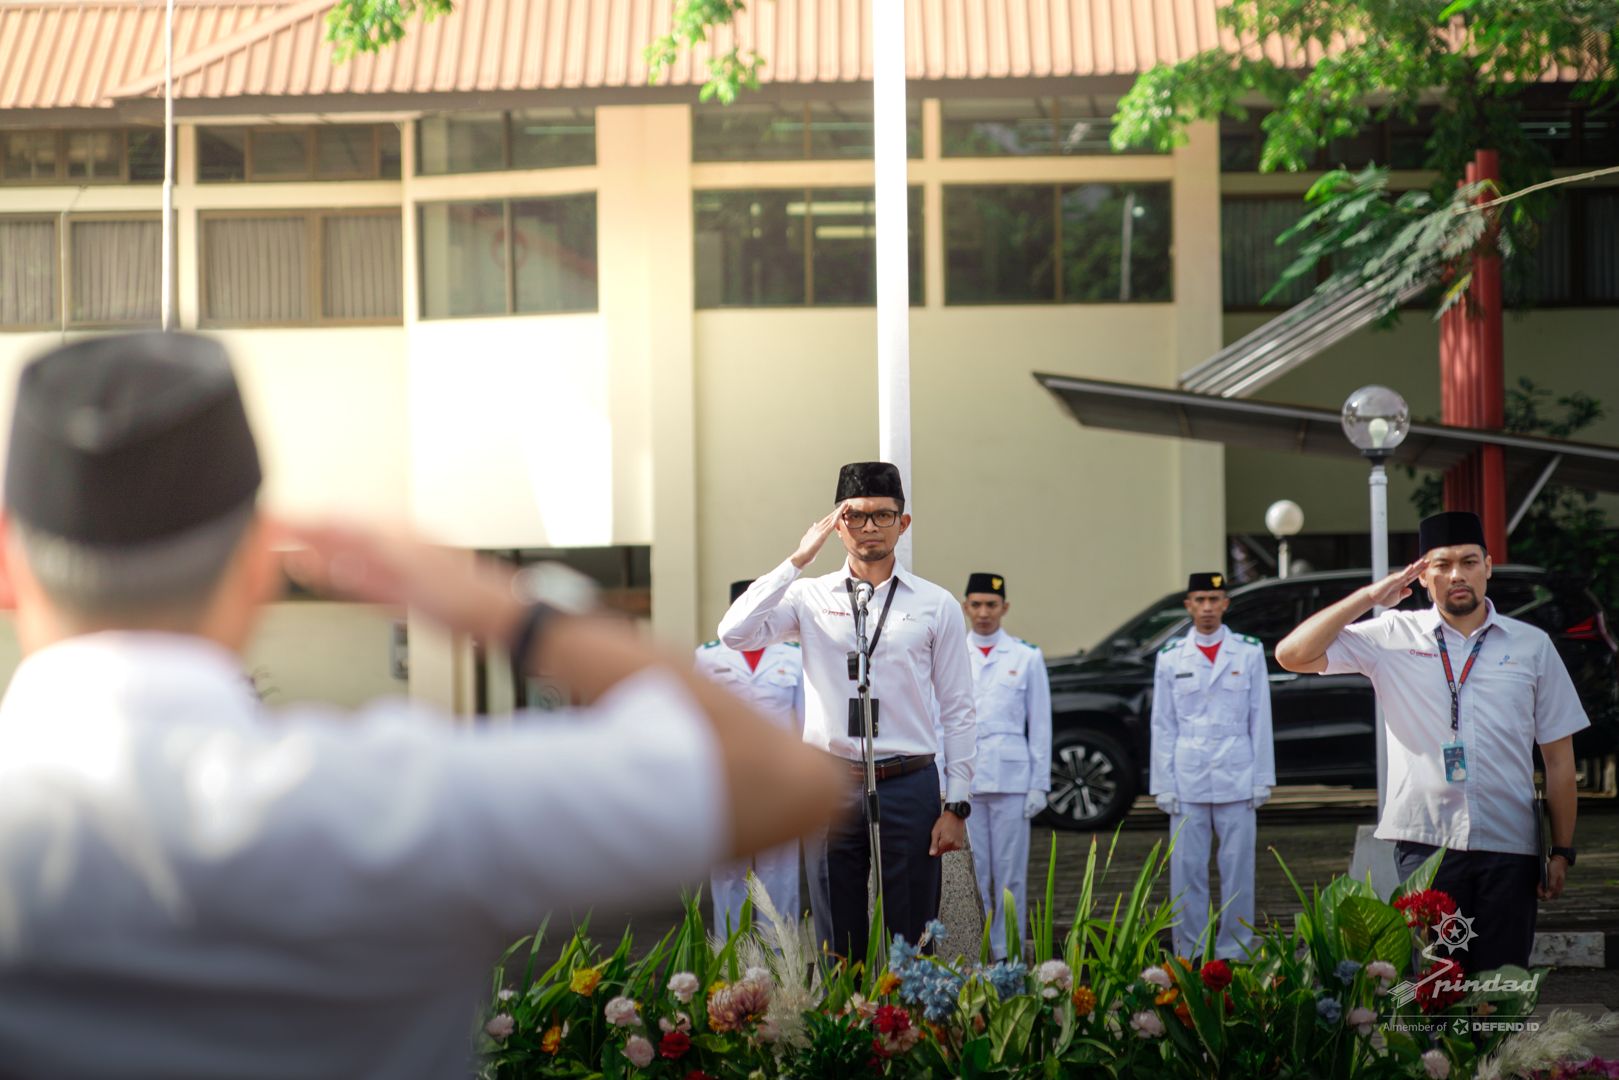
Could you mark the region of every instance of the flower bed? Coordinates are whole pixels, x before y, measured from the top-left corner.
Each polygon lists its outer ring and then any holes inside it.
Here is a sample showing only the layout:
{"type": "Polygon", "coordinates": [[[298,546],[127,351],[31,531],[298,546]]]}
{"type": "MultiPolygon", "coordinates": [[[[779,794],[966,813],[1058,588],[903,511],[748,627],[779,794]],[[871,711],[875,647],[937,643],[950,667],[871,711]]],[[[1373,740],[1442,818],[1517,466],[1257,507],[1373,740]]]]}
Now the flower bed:
{"type": "Polygon", "coordinates": [[[1533,1038],[1505,1022],[1532,1012],[1543,972],[1507,969],[1464,983],[1432,935],[1455,904],[1430,888],[1437,855],[1387,905],[1364,883],[1341,877],[1308,895],[1290,933],[1271,926],[1248,962],[1168,956],[1159,941],[1172,916],[1157,886],[1168,856],[1156,846],[1126,895],[1099,911],[1095,899],[1108,867],[1093,840],[1072,927],[1061,941],[1053,933],[1051,876],[1030,920],[1034,935],[1029,958],[990,964],[987,927],[974,963],[944,941],[939,922],[915,945],[874,935],[868,956],[849,964],[815,953],[808,926],[785,920],[756,886],[738,930],[725,940],[708,938],[696,898],[688,900],[685,922],[639,958],[633,958],[629,934],[607,955],[579,930],[549,970],[534,971],[541,934],[514,945],[501,962],[482,1029],[482,1075],[488,1080],[563,1076],[679,1080],[850,1080],[854,1078],[1183,1077],[1458,1078],[1502,1074],[1490,1055],[1511,1034],[1514,1054],[1533,1038]],[[507,961],[527,944],[530,962],[516,986],[505,986],[507,961]]]}

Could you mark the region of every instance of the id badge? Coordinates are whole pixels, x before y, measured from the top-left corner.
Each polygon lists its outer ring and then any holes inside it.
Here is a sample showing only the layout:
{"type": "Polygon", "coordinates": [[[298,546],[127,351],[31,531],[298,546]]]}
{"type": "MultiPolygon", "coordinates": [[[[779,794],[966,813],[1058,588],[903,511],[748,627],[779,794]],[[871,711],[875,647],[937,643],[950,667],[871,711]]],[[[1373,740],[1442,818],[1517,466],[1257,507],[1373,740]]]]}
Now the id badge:
{"type": "Polygon", "coordinates": [[[1445,775],[1448,782],[1456,783],[1466,781],[1468,777],[1464,745],[1459,740],[1443,746],[1443,759],[1445,775]]]}
{"type": "MultiPolygon", "coordinates": [[[[864,739],[864,727],[860,699],[852,697],[849,701],[848,722],[848,737],[852,739],[864,739]]],[[[879,733],[880,701],[874,698],[870,702],[871,707],[872,727],[873,738],[877,737],[879,733]]]]}

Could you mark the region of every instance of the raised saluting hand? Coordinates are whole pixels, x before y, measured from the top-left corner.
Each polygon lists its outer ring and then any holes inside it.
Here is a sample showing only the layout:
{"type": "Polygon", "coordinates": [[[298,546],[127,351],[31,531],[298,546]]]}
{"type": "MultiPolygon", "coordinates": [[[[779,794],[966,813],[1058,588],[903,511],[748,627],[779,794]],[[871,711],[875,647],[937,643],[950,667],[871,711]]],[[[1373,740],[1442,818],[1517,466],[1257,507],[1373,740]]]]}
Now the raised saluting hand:
{"type": "Polygon", "coordinates": [[[844,504],[840,502],[828,515],[811,525],[804,535],[791,558],[793,565],[801,570],[808,566],[816,557],[824,544],[834,531],[844,504]]]}

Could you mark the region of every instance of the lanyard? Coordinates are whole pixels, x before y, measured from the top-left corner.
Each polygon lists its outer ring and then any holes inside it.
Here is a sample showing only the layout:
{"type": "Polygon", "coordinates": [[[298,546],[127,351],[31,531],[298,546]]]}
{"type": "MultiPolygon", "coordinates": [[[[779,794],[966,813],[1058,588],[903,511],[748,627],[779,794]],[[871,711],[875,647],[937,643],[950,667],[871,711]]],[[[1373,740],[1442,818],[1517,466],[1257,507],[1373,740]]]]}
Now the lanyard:
{"type": "MultiPolygon", "coordinates": [[[[878,621],[870,642],[868,666],[868,673],[874,664],[874,659],[878,643],[897,589],[897,579],[891,575],[890,582],[890,592],[886,598],[878,621]]],[[[846,579],[846,589],[853,605],[854,601],[854,586],[852,580],[846,579]]]]}
{"type": "Polygon", "coordinates": [[[1435,629],[1436,636],[1451,699],[1451,720],[1450,724],[1453,734],[1459,731],[1459,689],[1465,682],[1484,642],[1485,638],[1492,627],[1488,626],[1482,630],[1463,668],[1459,679],[1454,677],[1442,625],[1435,629]]]}

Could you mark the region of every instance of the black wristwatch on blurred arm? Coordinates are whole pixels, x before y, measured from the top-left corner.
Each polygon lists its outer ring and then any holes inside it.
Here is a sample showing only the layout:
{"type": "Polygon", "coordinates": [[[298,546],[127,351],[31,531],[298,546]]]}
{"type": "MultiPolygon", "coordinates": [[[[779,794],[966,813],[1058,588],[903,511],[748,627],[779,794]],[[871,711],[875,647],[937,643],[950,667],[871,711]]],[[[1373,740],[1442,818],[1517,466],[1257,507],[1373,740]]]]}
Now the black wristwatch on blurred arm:
{"type": "Polygon", "coordinates": [[[961,801],[957,802],[948,802],[943,804],[943,810],[948,811],[963,820],[967,819],[971,813],[971,804],[967,801],[961,801]]]}
{"type": "Polygon", "coordinates": [[[1561,856],[1565,859],[1567,866],[1571,868],[1575,865],[1576,857],[1576,848],[1571,845],[1566,847],[1552,847],[1549,854],[1553,857],[1561,856]]]}

